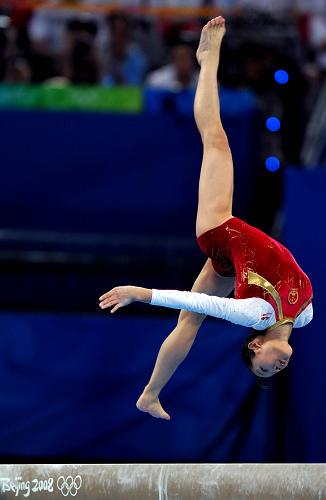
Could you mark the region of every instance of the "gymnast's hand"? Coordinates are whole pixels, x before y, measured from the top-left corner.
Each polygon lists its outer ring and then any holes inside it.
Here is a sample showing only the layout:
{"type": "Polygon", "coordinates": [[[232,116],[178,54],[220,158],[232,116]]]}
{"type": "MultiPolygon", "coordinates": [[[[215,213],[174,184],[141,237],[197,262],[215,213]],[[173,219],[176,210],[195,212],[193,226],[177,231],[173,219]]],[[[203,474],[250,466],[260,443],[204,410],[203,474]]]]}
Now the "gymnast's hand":
{"type": "Polygon", "coordinates": [[[118,309],[131,303],[137,301],[148,303],[151,301],[152,295],[152,290],[144,288],[133,286],[120,286],[114,288],[100,297],[100,303],[99,305],[101,309],[105,309],[114,306],[110,312],[113,313],[118,309]]]}

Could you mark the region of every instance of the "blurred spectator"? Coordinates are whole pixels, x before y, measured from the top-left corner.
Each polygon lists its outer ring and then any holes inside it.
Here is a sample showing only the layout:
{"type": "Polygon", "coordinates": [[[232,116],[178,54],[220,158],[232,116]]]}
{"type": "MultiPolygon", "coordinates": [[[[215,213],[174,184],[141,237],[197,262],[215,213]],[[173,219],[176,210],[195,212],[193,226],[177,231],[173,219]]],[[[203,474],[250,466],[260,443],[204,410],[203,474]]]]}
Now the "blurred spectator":
{"type": "Polygon", "coordinates": [[[110,40],[108,50],[104,64],[104,68],[102,82],[105,85],[139,85],[143,83],[148,67],[148,62],[146,57],[138,45],[131,41],[131,22],[129,17],[124,13],[116,12],[109,16],[108,20],[110,40]]]}
{"type": "Polygon", "coordinates": [[[28,33],[31,44],[31,61],[33,69],[33,82],[40,82],[47,81],[50,79],[60,77],[63,73],[71,78],[73,72],[68,67],[72,57],[76,64],[80,66],[81,61],[85,61],[88,67],[87,72],[88,76],[76,79],[97,81],[99,79],[89,78],[91,71],[90,59],[94,59],[94,52],[101,53],[101,46],[106,42],[106,25],[104,16],[99,13],[89,13],[81,12],[71,9],[62,8],[58,7],[59,8],[51,9],[44,7],[37,8],[33,11],[28,28],[28,33]],[[96,27],[96,34],[91,41],[89,35],[87,40],[87,30],[80,27],[87,24],[91,24],[96,27]],[[75,46],[75,55],[71,54],[75,46]],[[91,50],[84,45],[91,45],[91,50]],[[79,21],[81,23],[79,27],[77,26],[79,21]],[[81,41],[80,45],[77,41],[81,41]]]}
{"type": "Polygon", "coordinates": [[[162,66],[167,60],[167,49],[164,37],[162,31],[162,19],[155,19],[143,16],[138,16],[133,18],[133,41],[139,46],[146,57],[148,64],[148,69],[153,70],[162,66]]]}
{"type": "Polygon", "coordinates": [[[195,57],[195,53],[192,46],[181,42],[172,49],[172,59],[171,63],[153,72],[148,76],[146,84],[152,88],[174,91],[182,90],[196,87],[199,74],[195,57]]]}
{"type": "Polygon", "coordinates": [[[306,67],[306,73],[310,81],[310,93],[306,105],[308,113],[308,121],[302,146],[301,155],[301,161],[304,166],[312,168],[318,165],[326,165],[326,117],[325,113],[326,85],[326,5],[324,0],[322,4],[316,0],[314,3],[312,11],[308,18],[308,40],[312,54],[312,64],[306,67]]]}
{"type": "Polygon", "coordinates": [[[32,69],[32,79],[33,83],[39,83],[56,75],[56,61],[54,57],[56,53],[56,45],[60,39],[56,36],[57,32],[54,28],[54,24],[51,22],[52,18],[51,14],[45,9],[37,9],[33,11],[31,19],[29,23],[28,32],[30,39],[30,62],[32,69]]]}
{"type": "Polygon", "coordinates": [[[310,18],[309,33],[309,40],[312,47],[315,53],[315,61],[321,73],[326,77],[326,5],[323,14],[312,14],[310,18]]]}
{"type": "Polygon", "coordinates": [[[28,52],[27,46],[28,46],[27,40],[24,40],[20,31],[13,27],[9,17],[5,16],[0,16],[0,79],[8,83],[29,83],[31,80],[31,68],[26,56],[28,52]],[[21,47],[21,40],[25,41],[26,48],[21,47]]]}
{"type": "Polygon", "coordinates": [[[68,23],[66,46],[63,57],[63,74],[71,83],[78,84],[96,84],[99,80],[99,62],[95,46],[95,39],[97,32],[97,24],[91,21],[82,21],[75,19],[68,23]]]}
{"type": "Polygon", "coordinates": [[[39,52],[43,52],[45,51],[52,54],[57,54],[63,48],[61,47],[63,36],[65,23],[65,19],[58,10],[53,11],[45,8],[38,8],[33,10],[28,29],[30,38],[34,48],[39,52]]]}
{"type": "Polygon", "coordinates": [[[15,57],[7,60],[5,76],[4,77],[4,82],[9,83],[30,83],[32,75],[31,68],[28,62],[25,58],[21,57],[15,57]]]}
{"type": "Polygon", "coordinates": [[[7,33],[5,29],[1,27],[0,32],[0,79],[1,81],[4,77],[6,69],[6,57],[8,41],[7,38],[7,33]]]}

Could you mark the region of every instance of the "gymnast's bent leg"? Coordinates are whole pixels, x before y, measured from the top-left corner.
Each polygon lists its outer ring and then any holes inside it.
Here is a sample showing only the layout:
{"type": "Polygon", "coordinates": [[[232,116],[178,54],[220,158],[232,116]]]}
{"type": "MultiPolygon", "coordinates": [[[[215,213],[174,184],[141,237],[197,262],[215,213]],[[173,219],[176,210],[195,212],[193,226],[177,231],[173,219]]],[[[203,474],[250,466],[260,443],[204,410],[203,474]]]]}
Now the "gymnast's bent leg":
{"type": "MultiPolygon", "coordinates": [[[[198,331],[206,316],[205,315],[182,310],[180,313],[177,325],[170,335],[164,341],[159,351],[153,372],[149,382],[136,404],[138,409],[149,413],[155,417],[169,420],[170,416],[163,409],[158,398],[159,394],[182,361],[184,360],[191,348],[197,335],[198,331]]],[[[234,278],[220,277],[214,270],[210,259],[208,259],[192,287],[192,291],[205,293],[211,295],[227,297],[234,287],[234,278]]]]}
{"type": "MultiPolygon", "coordinates": [[[[195,101],[195,119],[203,141],[204,150],[199,189],[199,199],[196,226],[197,237],[207,230],[220,224],[231,217],[233,186],[233,165],[227,139],[221,123],[217,86],[217,72],[219,60],[220,46],[225,30],[223,18],[217,18],[207,24],[203,30],[197,55],[201,68],[195,101]]],[[[164,411],[158,398],[159,393],[171,377],[179,365],[187,355],[194,341],[205,316],[181,310],[177,326],[161,346],[151,378],[143,393],[136,404],[138,409],[149,413],[155,417],[169,420],[170,416],[164,411]]],[[[234,287],[234,278],[221,277],[214,272],[210,259],[206,263],[191,290],[219,296],[228,296],[234,287]]]]}

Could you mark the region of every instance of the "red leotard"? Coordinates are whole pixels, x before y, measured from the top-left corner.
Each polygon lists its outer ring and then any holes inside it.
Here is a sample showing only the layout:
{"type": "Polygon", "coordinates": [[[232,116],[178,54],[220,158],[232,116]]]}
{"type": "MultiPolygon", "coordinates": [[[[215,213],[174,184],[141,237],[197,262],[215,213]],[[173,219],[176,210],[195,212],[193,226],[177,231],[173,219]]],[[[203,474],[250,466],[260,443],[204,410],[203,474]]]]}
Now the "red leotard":
{"type": "Polygon", "coordinates": [[[276,323],[269,328],[285,323],[290,322],[294,323],[295,318],[309,305],[313,296],[312,286],[308,277],[300,267],[288,249],[265,233],[236,217],[232,217],[221,225],[206,232],[197,238],[199,246],[206,255],[211,258],[213,266],[216,272],[223,276],[236,276],[235,298],[239,299],[255,297],[259,297],[269,302],[275,310],[276,323]]]}

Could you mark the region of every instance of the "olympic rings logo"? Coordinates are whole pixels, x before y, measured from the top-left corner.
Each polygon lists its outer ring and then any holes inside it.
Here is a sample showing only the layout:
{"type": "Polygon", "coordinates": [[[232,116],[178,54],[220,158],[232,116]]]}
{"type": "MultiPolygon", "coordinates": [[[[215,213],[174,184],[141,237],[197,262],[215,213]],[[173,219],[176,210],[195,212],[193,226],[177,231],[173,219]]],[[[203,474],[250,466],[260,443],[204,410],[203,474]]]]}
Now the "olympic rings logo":
{"type": "Polygon", "coordinates": [[[81,487],[82,483],[82,479],[80,475],[77,475],[74,479],[71,475],[66,478],[62,476],[60,476],[57,480],[57,487],[61,492],[63,496],[68,496],[69,494],[72,496],[76,496],[78,491],[81,487]]]}

